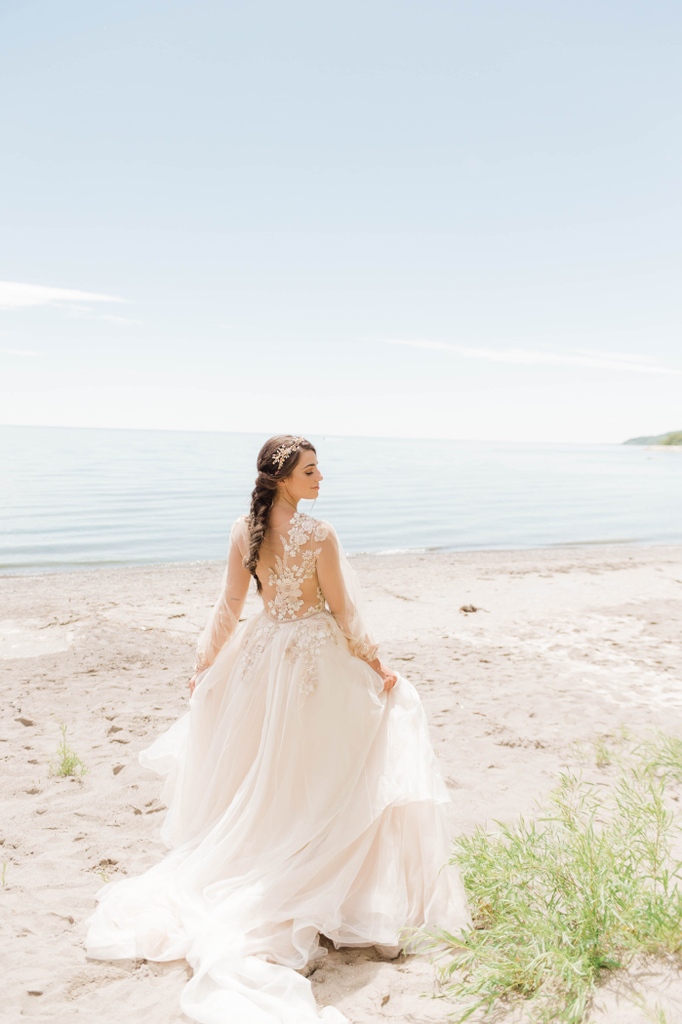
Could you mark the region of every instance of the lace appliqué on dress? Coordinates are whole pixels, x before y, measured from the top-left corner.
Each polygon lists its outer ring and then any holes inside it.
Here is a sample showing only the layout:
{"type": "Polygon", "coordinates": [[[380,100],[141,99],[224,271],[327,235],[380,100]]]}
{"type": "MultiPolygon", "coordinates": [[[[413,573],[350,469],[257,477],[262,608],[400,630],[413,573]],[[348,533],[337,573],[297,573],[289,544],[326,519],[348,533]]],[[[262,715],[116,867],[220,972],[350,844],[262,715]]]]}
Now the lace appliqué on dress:
{"type": "Polygon", "coordinates": [[[338,645],[338,638],[337,631],[333,623],[325,616],[310,618],[305,618],[294,629],[285,649],[285,657],[291,661],[302,660],[302,670],[299,693],[302,700],[314,692],[318,684],[318,670],[317,659],[324,645],[328,640],[338,645]]]}
{"type": "Polygon", "coordinates": [[[273,631],[278,627],[268,619],[263,619],[256,626],[251,634],[246,638],[242,652],[242,661],[244,670],[249,671],[256,660],[262,656],[270,642],[273,631]]]}
{"type": "MultiPolygon", "coordinates": [[[[302,546],[310,540],[321,542],[328,536],[328,528],[312,518],[296,511],[291,519],[287,537],[280,535],[284,550],[283,556],[275,556],[275,568],[270,568],[268,579],[270,586],[275,587],[275,596],[267,605],[273,618],[282,621],[296,618],[303,603],[300,582],[314,576],[316,561],[321,549],[315,549],[304,551],[298,563],[292,562],[302,546]]],[[[318,585],[316,604],[308,609],[308,613],[324,610],[325,606],[324,597],[318,585]]]]}

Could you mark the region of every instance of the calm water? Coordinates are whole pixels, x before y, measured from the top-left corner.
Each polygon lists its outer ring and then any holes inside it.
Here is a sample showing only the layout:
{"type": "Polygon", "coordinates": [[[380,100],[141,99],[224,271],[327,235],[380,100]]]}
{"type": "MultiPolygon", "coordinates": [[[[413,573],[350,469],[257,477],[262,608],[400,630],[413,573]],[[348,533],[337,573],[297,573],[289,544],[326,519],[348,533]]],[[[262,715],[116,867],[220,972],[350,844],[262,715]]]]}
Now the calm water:
{"type": "MultiPolygon", "coordinates": [[[[568,445],[312,437],[325,478],[313,514],[333,521],[348,552],[429,549],[519,548],[571,543],[634,541],[641,543],[682,542],[682,451],[661,452],[620,445],[568,445]]],[[[0,427],[0,573],[80,567],[224,558],[230,523],[245,510],[255,474],[255,457],[264,435],[13,427],[0,427]]]]}

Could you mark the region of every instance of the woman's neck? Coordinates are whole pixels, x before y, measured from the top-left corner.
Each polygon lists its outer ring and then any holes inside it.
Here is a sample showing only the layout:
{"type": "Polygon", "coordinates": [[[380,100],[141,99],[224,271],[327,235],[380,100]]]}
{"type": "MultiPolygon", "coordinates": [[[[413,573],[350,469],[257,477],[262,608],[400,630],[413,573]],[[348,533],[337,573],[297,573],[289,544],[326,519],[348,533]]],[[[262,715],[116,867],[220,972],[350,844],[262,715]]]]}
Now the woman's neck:
{"type": "Polygon", "coordinates": [[[273,510],[281,511],[287,513],[295,513],[298,511],[297,506],[298,502],[294,503],[288,497],[278,496],[273,504],[273,510]]]}

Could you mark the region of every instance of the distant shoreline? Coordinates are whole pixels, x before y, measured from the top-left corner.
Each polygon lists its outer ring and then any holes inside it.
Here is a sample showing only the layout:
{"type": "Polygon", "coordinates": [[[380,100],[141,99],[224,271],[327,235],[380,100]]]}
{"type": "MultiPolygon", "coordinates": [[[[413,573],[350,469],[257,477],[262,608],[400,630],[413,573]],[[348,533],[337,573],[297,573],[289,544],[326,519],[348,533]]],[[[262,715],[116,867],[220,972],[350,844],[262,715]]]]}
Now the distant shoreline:
{"type": "Polygon", "coordinates": [[[682,447],[682,430],[670,431],[665,434],[632,438],[622,442],[626,445],[633,445],[662,448],[682,447]]]}

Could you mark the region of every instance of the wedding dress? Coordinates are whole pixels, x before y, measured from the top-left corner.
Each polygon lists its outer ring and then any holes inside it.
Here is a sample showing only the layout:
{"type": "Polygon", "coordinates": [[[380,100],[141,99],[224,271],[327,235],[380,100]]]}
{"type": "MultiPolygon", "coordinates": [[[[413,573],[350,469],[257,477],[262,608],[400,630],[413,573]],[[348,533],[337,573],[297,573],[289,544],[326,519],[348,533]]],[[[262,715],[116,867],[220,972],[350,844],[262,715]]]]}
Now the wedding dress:
{"type": "Polygon", "coordinates": [[[272,536],[262,548],[257,572],[263,586],[263,611],[240,623],[230,606],[230,594],[248,548],[248,525],[243,517],[234,524],[222,590],[200,642],[201,672],[187,712],[140,755],[140,762],[167,777],[162,796],[169,809],[160,834],[171,851],[145,874],[111,883],[99,890],[86,941],[87,955],[97,959],[140,958],[158,961],[186,959],[194,971],[181,996],[181,1008],[190,1019],[206,1024],[344,1024],[348,1019],[332,1007],[317,1009],[310,984],[299,969],[327,952],[318,940],[323,934],[337,946],[380,946],[390,956],[405,945],[406,930],[426,925],[457,931],[469,923],[465,896],[449,855],[444,808],[449,799],[436,764],[420,699],[412,685],[402,676],[387,694],[381,678],[368,664],[377,653],[362,617],[357,583],[331,526],[296,511],[286,531],[272,536]]]}

